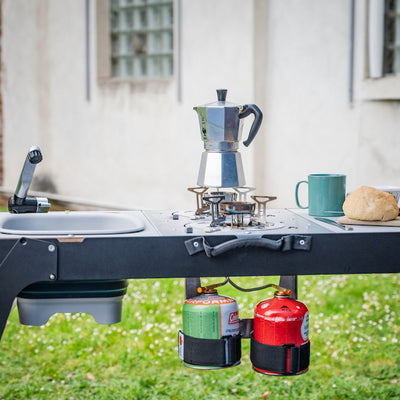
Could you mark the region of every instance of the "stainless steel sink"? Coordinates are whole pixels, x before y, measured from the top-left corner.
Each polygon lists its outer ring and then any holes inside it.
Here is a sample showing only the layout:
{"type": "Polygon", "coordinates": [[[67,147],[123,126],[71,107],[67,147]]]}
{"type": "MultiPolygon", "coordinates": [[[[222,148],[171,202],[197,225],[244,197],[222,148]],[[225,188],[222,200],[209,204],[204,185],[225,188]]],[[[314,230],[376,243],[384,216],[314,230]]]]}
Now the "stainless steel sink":
{"type": "Polygon", "coordinates": [[[51,212],[44,214],[18,214],[0,213],[0,233],[14,235],[99,235],[120,234],[138,232],[144,230],[145,226],[144,222],[136,215],[130,213],[108,212],[71,212],[67,211],[65,212],[51,212]]]}

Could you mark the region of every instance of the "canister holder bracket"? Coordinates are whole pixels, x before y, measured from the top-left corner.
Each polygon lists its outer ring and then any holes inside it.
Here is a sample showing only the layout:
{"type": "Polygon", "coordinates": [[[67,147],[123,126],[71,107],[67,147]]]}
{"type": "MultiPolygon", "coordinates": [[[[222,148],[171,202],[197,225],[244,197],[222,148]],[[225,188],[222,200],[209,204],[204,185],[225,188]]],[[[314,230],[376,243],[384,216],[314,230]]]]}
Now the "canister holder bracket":
{"type": "MultiPolygon", "coordinates": [[[[292,298],[297,300],[298,290],[298,275],[292,275],[290,276],[280,276],[279,286],[292,290],[292,298]]],[[[201,278],[196,277],[194,278],[185,278],[185,297],[186,299],[194,297],[199,295],[197,288],[201,287],[201,278]]],[[[251,339],[251,334],[254,328],[254,318],[248,318],[246,319],[240,319],[240,323],[239,327],[240,335],[242,339],[251,339]]]]}

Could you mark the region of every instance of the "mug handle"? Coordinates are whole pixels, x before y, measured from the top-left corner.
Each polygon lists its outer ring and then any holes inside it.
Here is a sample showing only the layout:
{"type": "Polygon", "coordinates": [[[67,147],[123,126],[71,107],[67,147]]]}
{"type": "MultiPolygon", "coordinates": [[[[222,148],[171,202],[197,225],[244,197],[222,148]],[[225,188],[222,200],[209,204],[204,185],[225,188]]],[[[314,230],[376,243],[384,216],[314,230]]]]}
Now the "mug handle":
{"type": "Polygon", "coordinates": [[[302,183],[307,183],[308,185],[308,181],[303,180],[303,181],[298,182],[295,189],[295,198],[297,206],[302,209],[307,209],[308,207],[309,206],[304,206],[300,205],[298,197],[298,192],[299,188],[302,183]]]}

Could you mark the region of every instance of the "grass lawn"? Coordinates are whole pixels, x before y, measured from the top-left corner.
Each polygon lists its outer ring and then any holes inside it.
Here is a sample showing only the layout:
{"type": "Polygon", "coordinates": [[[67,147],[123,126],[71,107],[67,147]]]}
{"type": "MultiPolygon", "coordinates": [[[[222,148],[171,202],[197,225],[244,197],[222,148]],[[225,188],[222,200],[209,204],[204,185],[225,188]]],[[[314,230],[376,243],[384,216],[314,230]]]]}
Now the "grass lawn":
{"type": "MultiPolygon", "coordinates": [[[[124,304],[122,323],[106,326],[95,323],[91,316],[83,314],[54,315],[44,327],[28,327],[19,324],[16,309],[11,315],[2,340],[0,356],[0,399],[240,399],[400,399],[400,274],[388,275],[336,276],[320,276],[300,277],[300,300],[306,303],[310,311],[311,363],[309,373],[293,377],[273,377],[257,374],[252,369],[249,357],[249,340],[242,340],[242,364],[234,368],[210,371],[195,370],[184,367],[177,354],[177,331],[181,326],[181,307],[184,300],[184,279],[176,279],[131,281],[124,304]]],[[[238,299],[240,318],[251,318],[256,302],[272,296],[272,290],[249,293],[238,292],[234,288],[225,286],[218,292],[238,299]]],[[[278,277],[272,278],[236,278],[240,284],[250,286],[271,282],[278,283],[278,277]]],[[[211,278],[209,282],[219,281],[211,278]]]]}

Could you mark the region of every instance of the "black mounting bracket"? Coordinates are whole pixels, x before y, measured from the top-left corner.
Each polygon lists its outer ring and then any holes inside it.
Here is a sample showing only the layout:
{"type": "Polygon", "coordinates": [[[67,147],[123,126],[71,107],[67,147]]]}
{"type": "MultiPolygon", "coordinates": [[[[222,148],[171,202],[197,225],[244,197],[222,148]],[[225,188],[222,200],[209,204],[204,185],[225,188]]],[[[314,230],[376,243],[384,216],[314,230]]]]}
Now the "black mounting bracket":
{"type": "Polygon", "coordinates": [[[58,274],[58,250],[57,245],[49,241],[21,238],[15,241],[3,259],[0,265],[0,282],[8,282],[2,288],[0,292],[0,339],[3,332],[14,301],[18,294],[27,286],[33,283],[41,281],[52,281],[57,280],[58,274]]]}

